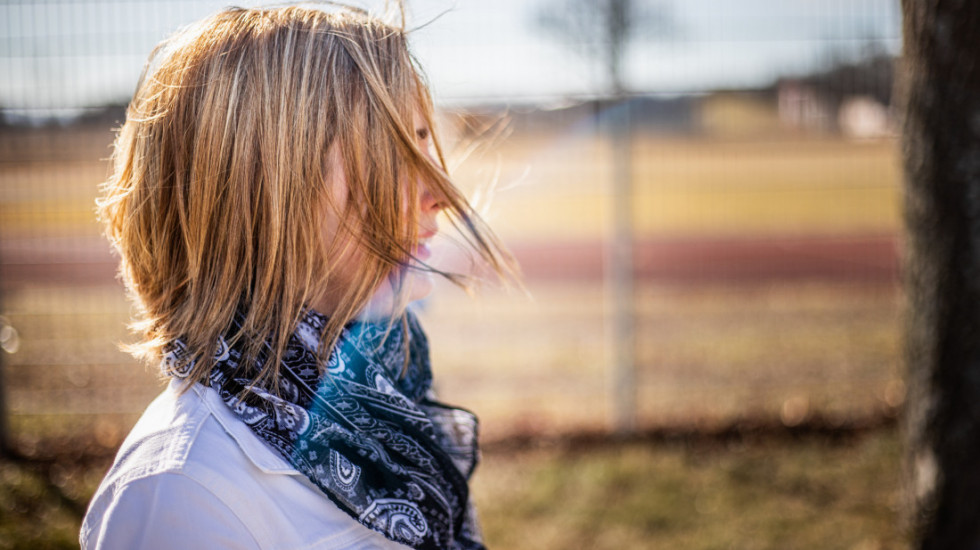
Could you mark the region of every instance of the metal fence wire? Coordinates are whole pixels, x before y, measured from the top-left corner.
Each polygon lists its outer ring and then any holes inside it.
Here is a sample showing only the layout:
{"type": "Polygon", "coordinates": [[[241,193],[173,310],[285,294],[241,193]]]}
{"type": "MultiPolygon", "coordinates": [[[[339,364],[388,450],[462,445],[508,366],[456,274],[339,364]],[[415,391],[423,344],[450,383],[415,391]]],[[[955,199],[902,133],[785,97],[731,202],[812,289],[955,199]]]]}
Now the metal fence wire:
{"type": "MultiPolygon", "coordinates": [[[[647,25],[633,30],[625,50],[618,101],[609,100],[609,72],[593,52],[570,46],[560,35],[577,22],[556,20],[561,2],[500,2],[493,11],[467,3],[410,2],[411,14],[428,23],[413,39],[436,93],[452,160],[472,139],[482,146],[453,172],[462,187],[472,191],[497,183],[488,219],[522,262],[529,296],[489,286],[472,299],[446,285],[420,307],[431,336],[439,389],[447,399],[468,405],[482,415],[488,438],[521,432],[607,430],[618,398],[612,370],[617,332],[607,259],[612,239],[615,159],[627,158],[633,289],[628,310],[635,375],[629,383],[637,425],[709,425],[758,416],[791,425],[816,418],[839,423],[895,413],[905,396],[898,365],[897,245],[900,233],[899,184],[890,93],[898,44],[898,2],[748,2],[743,8],[759,16],[750,28],[724,25],[735,14],[727,2],[634,2],[647,25]],[[632,129],[625,145],[610,137],[607,114],[624,108],[632,129]],[[466,72],[475,59],[489,75],[466,72]],[[528,73],[548,59],[543,78],[528,73]]],[[[175,28],[222,7],[219,2],[81,0],[0,3],[0,258],[0,403],[12,443],[29,454],[46,442],[81,435],[106,449],[113,449],[163,384],[154,366],[138,364],[118,346],[135,340],[126,327],[134,313],[116,276],[116,261],[94,216],[94,201],[107,174],[113,131],[123,121],[125,105],[151,47],[175,28]]]]}

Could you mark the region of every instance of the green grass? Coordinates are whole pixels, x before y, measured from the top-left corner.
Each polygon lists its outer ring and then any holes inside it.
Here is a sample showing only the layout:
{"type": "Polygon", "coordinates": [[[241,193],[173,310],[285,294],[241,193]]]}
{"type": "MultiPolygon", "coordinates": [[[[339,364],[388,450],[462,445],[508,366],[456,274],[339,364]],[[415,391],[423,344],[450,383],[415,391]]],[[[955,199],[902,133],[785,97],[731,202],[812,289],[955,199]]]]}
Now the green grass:
{"type": "Polygon", "coordinates": [[[569,549],[675,548],[694,549],[895,548],[903,545],[896,525],[898,489],[899,444],[894,431],[881,431],[847,444],[821,441],[790,441],[689,447],[631,443],[577,454],[555,450],[503,455],[489,454],[479,469],[473,488],[490,548],[524,549],[556,548],[569,549]]]}

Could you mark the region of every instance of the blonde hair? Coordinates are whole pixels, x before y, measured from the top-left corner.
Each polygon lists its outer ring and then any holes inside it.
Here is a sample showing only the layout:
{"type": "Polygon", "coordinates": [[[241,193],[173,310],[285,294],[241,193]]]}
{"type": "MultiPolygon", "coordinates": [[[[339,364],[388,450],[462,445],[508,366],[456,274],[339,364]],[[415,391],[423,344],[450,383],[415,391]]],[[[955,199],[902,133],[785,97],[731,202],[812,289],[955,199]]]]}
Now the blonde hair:
{"type": "MultiPolygon", "coordinates": [[[[413,207],[423,184],[436,198],[472,248],[500,275],[513,271],[513,261],[447,176],[442,150],[435,139],[435,163],[418,146],[413,118],[419,113],[432,128],[433,109],[430,94],[408,50],[405,31],[357,11],[290,7],[270,9],[229,8],[177,33],[154,50],[115,142],[113,172],[98,204],[108,237],[121,255],[121,274],[139,310],[134,326],[143,340],[129,348],[138,357],[157,362],[177,337],[187,348],[189,380],[204,381],[212,368],[216,340],[226,332],[237,311],[244,319],[242,330],[231,338],[245,342],[245,360],[265,359],[257,380],[275,381],[288,339],[311,301],[332,284],[330,260],[346,253],[326,245],[322,235],[324,206],[339,215],[341,230],[351,236],[360,257],[355,284],[333,291],[340,297],[320,341],[321,360],[327,355],[345,326],[364,308],[377,288],[412,260],[412,247],[418,238],[418,208],[413,207]],[[348,188],[346,203],[338,205],[328,189],[335,168],[342,169],[348,188]],[[341,167],[327,162],[334,147],[338,149],[341,167]],[[275,345],[269,352],[262,351],[263,342],[271,336],[275,345]]],[[[460,277],[438,272],[458,282],[460,277]]]]}

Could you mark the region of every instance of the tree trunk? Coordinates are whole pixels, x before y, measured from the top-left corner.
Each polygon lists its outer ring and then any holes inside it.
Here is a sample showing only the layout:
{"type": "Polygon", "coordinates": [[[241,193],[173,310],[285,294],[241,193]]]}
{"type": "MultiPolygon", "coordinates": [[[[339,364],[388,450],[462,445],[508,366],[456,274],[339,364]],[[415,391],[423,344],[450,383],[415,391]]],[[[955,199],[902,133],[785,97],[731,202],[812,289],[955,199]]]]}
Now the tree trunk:
{"type": "Polygon", "coordinates": [[[904,113],[902,143],[905,177],[905,213],[907,230],[906,287],[910,308],[906,336],[907,385],[909,390],[905,417],[907,522],[915,548],[980,548],[980,38],[980,3],[973,0],[903,0],[904,30],[904,66],[900,74],[898,94],[904,113]]]}

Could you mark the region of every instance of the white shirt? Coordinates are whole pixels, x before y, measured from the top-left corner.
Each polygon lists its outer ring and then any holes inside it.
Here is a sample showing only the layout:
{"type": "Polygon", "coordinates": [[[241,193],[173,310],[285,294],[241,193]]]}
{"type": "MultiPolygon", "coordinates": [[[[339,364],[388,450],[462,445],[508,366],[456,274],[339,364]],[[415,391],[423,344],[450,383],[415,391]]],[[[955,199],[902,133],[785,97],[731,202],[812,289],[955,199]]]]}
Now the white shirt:
{"type": "Polygon", "coordinates": [[[213,389],[196,384],[179,396],[177,381],[172,383],[148,408],[120,448],[113,465],[91,501],[80,532],[82,550],[199,549],[303,549],[342,550],[365,549],[391,550],[407,548],[360,524],[330,501],[311,481],[270,448],[230,411],[213,389]]]}

